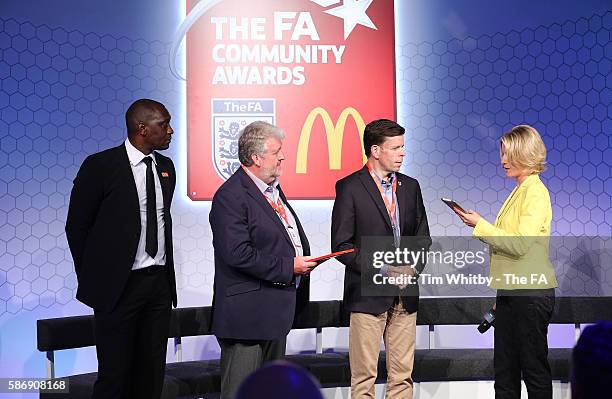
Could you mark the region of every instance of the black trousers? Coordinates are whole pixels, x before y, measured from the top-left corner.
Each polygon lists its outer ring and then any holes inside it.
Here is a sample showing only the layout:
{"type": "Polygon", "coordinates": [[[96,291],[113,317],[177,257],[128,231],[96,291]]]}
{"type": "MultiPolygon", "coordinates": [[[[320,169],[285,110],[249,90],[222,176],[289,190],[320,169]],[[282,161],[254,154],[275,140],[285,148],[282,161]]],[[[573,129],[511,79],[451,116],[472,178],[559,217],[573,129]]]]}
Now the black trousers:
{"type": "Polygon", "coordinates": [[[118,305],[110,312],[94,311],[96,344],[98,363],[98,377],[95,383],[93,399],[128,399],[155,399],[160,397],[163,385],[169,325],[171,312],[171,297],[168,281],[164,269],[159,267],[156,272],[136,271],[132,272],[118,305]]]}
{"type": "Polygon", "coordinates": [[[495,399],[513,399],[520,398],[521,392],[521,373],[526,385],[529,399],[552,399],[552,382],[550,366],[548,362],[548,348],[547,337],[548,327],[554,307],[555,300],[554,289],[543,290],[518,290],[498,291],[496,302],[496,311],[494,341],[495,399]]]}
{"type": "Polygon", "coordinates": [[[282,359],[285,354],[286,342],[286,338],[279,340],[256,341],[232,339],[217,338],[221,349],[221,357],[220,361],[221,371],[221,399],[234,399],[240,385],[250,374],[258,369],[265,363],[270,361],[282,359]]]}

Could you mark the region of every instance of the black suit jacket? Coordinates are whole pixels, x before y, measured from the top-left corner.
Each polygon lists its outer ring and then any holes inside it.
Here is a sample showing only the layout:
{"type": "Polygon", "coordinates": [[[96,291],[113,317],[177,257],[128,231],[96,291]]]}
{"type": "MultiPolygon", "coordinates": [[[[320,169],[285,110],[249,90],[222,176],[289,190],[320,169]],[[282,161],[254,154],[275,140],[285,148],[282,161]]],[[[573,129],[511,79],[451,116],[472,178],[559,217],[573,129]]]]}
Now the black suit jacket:
{"type": "MultiPolygon", "coordinates": [[[[215,266],[212,330],[217,337],[250,340],[272,340],[284,338],[291,329],[297,304],[298,310],[308,302],[309,278],[303,275],[297,291],[297,302],[293,262],[296,255],[291,239],[278,216],[246,172],[241,167],[215,192],[209,217],[213,235],[215,266]]],[[[279,186],[280,196],[295,219],[305,257],[310,254],[309,244],[298,218],[279,186]]]]}
{"type": "MultiPolygon", "coordinates": [[[[125,144],[91,155],[85,159],[75,179],[71,194],[66,226],[66,234],[74,262],[78,282],[77,299],[96,310],[109,311],[115,307],[127,283],[135,258],[141,230],[140,211],[136,186],[125,146],[125,144]]],[[[172,222],[170,210],[176,179],[174,165],[170,158],[155,152],[158,174],[162,189],[164,206],[166,261],[166,274],[170,283],[173,305],[176,306],[176,291],[173,256],[172,233],[172,222]]]]}
{"type": "MultiPolygon", "coordinates": [[[[368,277],[375,273],[371,261],[360,249],[362,238],[368,236],[393,237],[391,222],[384,202],[377,186],[365,165],[362,169],[336,182],[336,198],[333,206],[331,234],[333,252],[356,247],[355,252],[338,257],[338,260],[346,266],[344,284],[344,304],[349,311],[375,314],[379,314],[386,311],[391,307],[396,296],[401,294],[403,306],[410,314],[418,309],[418,284],[408,286],[404,291],[397,290],[397,295],[377,296],[363,296],[361,291],[362,285],[362,273],[368,277]]],[[[429,229],[419,184],[416,180],[400,173],[396,173],[398,184],[396,193],[400,215],[400,231],[402,236],[422,236],[421,244],[428,248],[430,244],[429,229]]],[[[423,262],[415,266],[420,273],[425,266],[423,262]]]]}

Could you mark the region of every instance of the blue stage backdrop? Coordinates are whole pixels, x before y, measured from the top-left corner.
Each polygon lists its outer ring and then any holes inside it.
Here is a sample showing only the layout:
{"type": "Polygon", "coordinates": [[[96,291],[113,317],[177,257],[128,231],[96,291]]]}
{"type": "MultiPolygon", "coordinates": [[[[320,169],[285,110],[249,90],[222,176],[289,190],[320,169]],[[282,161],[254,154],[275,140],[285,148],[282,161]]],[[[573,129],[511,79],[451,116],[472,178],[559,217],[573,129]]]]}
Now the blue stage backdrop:
{"type": "MultiPolygon", "coordinates": [[[[145,0],[92,2],[61,0],[55,2],[3,0],[0,9],[0,377],[45,376],[44,355],[36,351],[35,320],[90,312],[75,300],[76,279],[63,230],[72,181],[83,159],[89,154],[121,143],[125,136],[123,113],[132,100],[145,96],[165,102],[174,117],[175,139],[169,152],[178,165],[179,179],[173,211],[180,306],[209,305],[212,293],[213,258],[208,214],[210,203],[193,203],[186,196],[185,83],[170,76],[168,51],[185,10],[182,1],[145,0]]],[[[503,177],[499,164],[498,139],[511,125],[530,123],[540,131],[549,150],[549,168],[542,176],[552,195],[555,235],[611,235],[612,97],[612,13],[609,1],[587,0],[489,2],[484,0],[454,1],[396,1],[397,98],[399,122],[407,128],[405,173],[420,180],[433,235],[462,235],[468,232],[438,199],[448,195],[492,220],[513,185],[503,177]]],[[[328,252],[331,201],[295,201],[316,253],[328,252]]],[[[341,298],[343,267],[331,262],[328,268],[313,273],[313,294],[318,299],[341,298]]],[[[79,354],[69,352],[58,355],[58,376],[96,369],[94,352],[85,350],[79,354]]],[[[188,357],[196,358],[216,355],[216,345],[207,341],[194,345],[188,357]]],[[[300,343],[289,342],[290,350],[301,350],[300,343]]]]}

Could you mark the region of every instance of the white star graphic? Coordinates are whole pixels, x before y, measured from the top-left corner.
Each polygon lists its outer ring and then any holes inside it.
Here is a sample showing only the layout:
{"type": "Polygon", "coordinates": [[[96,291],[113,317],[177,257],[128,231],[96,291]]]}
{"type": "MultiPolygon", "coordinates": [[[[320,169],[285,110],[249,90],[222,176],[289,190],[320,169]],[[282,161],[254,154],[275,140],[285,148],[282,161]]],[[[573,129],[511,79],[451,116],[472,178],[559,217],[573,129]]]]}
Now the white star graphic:
{"type": "Polygon", "coordinates": [[[344,0],[343,5],[334,8],[329,10],[325,10],[324,12],[343,19],[344,23],[344,39],[346,40],[352,31],[356,26],[358,24],[377,30],[377,29],[371,19],[367,16],[366,11],[373,1],[374,0],[344,0]]]}

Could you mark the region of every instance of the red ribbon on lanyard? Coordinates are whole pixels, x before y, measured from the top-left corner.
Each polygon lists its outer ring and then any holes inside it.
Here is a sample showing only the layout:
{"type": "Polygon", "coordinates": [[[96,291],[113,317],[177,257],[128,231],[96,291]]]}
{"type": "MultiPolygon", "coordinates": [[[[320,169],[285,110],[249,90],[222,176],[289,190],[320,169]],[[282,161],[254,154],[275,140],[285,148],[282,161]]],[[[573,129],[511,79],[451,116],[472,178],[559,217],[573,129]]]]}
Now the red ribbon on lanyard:
{"type": "Polygon", "coordinates": [[[394,179],[392,187],[392,200],[390,204],[379,179],[380,180],[373,170],[373,168],[369,161],[366,165],[372,177],[380,192],[383,199],[389,215],[391,223],[394,227],[395,223],[396,201],[397,177],[394,179]]]}
{"type": "Polygon", "coordinates": [[[285,222],[288,227],[289,223],[287,215],[284,206],[281,201],[280,196],[278,197],[276,205],[268,196],[264,195],[264,196],[268,202],[276,212],[285,222]]]}

